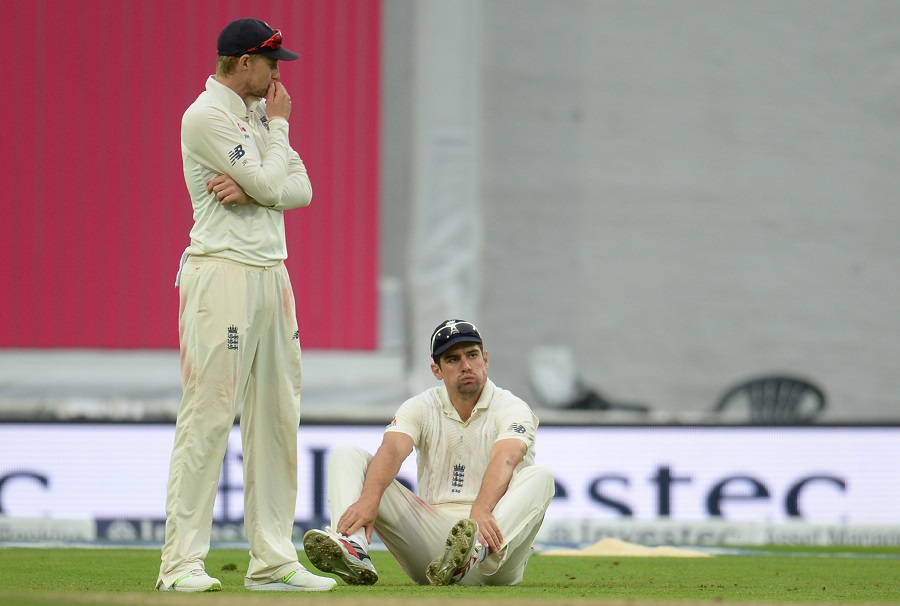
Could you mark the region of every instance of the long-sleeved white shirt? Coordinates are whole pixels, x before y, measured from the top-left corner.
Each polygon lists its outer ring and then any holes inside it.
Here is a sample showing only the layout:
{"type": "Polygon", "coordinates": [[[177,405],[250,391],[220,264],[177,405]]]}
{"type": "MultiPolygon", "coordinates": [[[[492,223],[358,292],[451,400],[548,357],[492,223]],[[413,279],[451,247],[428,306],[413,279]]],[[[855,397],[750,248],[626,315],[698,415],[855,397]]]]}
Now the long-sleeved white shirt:
{"type": "Polygon", "coordinates": [[[311,185],[304,165],[298,154],[290,147],[288,121],[281,118],[268,119],[265,112],[265,100],[253,98],[248,107],[238,95],[211,76],[206,82],[206,89],[186,111],[182,119],[181,142],[185,181],[192,200],[194,225],[190,233],[191,242],[185,253],[223,258],[255,266],[271,266],[287,258],[283,211],[309,205],[312,195],[311,185]],[[257,204],[222,205],[213,193],[207,193],[205,181],[224,173],[232,177],[257,204]]]}

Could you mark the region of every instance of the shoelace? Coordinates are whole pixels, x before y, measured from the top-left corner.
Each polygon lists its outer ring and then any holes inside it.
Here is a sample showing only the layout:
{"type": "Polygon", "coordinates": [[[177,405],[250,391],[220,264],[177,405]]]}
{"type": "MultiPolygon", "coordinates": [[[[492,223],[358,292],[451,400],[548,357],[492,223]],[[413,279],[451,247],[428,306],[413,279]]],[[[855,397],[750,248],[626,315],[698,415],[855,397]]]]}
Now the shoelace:
{"type": "Polygon", "coordinates": [[[176,586],[187,578],[197,576],[208,576],[204,570],[199,569],[195,569],[187,573],[174,581],[173,586],[176,586]]]}

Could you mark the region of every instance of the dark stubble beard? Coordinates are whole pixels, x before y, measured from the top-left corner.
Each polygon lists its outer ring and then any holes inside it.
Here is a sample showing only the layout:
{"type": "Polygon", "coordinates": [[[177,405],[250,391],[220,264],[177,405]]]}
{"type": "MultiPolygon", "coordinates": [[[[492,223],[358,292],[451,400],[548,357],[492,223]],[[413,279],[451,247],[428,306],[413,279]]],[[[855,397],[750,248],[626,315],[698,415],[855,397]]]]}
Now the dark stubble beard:
{"type": "Polygon", "coordinates": [[[483,387],[483,383],[480,378],[476,376],[475,379],[476,379],[474,383],[463,384],[461,379],[457,387],[460,394],[466,396],[471,396],[478,393],[481,388],[483,387]]]}

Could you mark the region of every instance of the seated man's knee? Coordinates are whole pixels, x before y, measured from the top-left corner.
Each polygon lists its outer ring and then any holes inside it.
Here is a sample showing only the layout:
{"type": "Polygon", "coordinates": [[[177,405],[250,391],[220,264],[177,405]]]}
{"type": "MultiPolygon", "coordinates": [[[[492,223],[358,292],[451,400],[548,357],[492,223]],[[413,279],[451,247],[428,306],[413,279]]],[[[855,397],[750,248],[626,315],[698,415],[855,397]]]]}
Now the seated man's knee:
{"type": "Polygon", "coordinates": [[[555,482],[553,474],[549,468],[540,466],[529,466],[521,471],[520,474],[527,474],[522,479],[533,485],[533,490],[538,491],[549,500],[555,495],[555,482]]]}
{"type": "Polygon", "coordinates": [[[339,465],[341,469],[345,469],[349,467],[359,467],[366,468],[369,462],[372,458],[372,455],[362,448],[352,445],[339,445],[332,451],[329,461],[329,466],[339,465]]]}

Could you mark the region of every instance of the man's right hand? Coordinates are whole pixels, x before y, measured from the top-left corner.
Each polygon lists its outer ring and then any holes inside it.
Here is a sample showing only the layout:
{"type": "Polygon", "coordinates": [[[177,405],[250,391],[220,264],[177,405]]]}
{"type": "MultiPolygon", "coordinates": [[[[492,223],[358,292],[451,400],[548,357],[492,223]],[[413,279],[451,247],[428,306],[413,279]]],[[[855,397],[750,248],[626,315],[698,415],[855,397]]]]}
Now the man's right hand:
{"type": "Polygon", "coordinates": [[[349,535],[354,533],[361,529],[364,529],[367,542],[371,543],[371,538],[378,510],[379,502],[373,502],[362,497],[357,502],[348,507],[339,520],[337,525],[336,532],[349,535]]]}
{"type": "Polygon", "coordinates": [[[275,81],[269,85],[266,95],[266,113],[269,119],[278,118],[283,118],[288,121],[291,111],[291,100],[284,86],[281,82],[275,81]]]}
{"type": "Polygon", "coordinates": [[[248,204],[256,201],[247,195],[243,189],[233,178],[226,174],[221,174],[212,179],[206,181],[207,192],[214,194],[222,205],[227,205],[248,204]]]}

